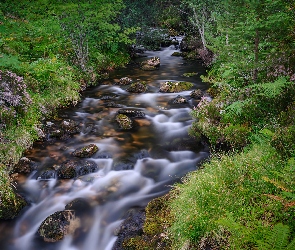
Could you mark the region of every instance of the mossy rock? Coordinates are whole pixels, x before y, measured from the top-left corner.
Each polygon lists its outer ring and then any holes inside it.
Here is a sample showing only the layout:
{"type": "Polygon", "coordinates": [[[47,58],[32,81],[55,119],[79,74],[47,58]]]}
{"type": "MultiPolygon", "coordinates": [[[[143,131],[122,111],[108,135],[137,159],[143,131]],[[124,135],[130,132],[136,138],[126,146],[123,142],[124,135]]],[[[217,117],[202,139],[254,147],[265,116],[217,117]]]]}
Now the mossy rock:
{"type": "Polygon", "coordinates": [[[83,158],[87,158],[92,156],[94,154],[99,150],[97,146],[98,145],[92,144],[90,144],[81,148],[79,148],[72,152],[72,156],[73,155],[77,157],[83,158]]]}
{"type": "Polygon", "coordinates": [[[133,122],[127,115],[121,114],[116,115],[116,118],[115,118],[119,125],[121,129],[127,130],[132,128],[133,126],[133,122]]]}
{"type": "Polygon", "coordinates": [[[124,77],[120,79],[118,84],[121,85],[128,85],[132,83],[134,81],[130,78],[128,77],[124,77]]]}
{"type": "Polygon", "coordinates": [[[177,82],[167,81],[160,84],[160,92],[170,93],[174,93],[188,90],[193,87],[193,84],[189,82],[177,82]]]}
{"type": "Polygon", "coordinates": [[[137,250],[148,249],[152,249],[171,250],[171,242],[167,233],[166,230],[172,223],[172,218],[168,209],[168,203],[170,198],[170,194],[167,195],[157,198],[151,201],[147,206],[145,210],[146,214],[146,217],[143,229],[143,234],[124,240],[123,245],[124,249],[133,249],[137,250]]]}
{"type": "Polygon", "coordinates": [[[72,210],[65,210],[63,211],[59,211],[47,217],[41,224],[38,230],[39,235],[43,238],[45,242],[56,242],[62,240],[66,235],[70,234],[74,234],[75,230],[80,227],[80,219],[75,216],[75,212],[72,210]]]}
{"type": "Polygon", "coordinates": [[[9,176],[7,172],[5,170],[5,166],[1,165],[0,166],[0,219],[7,220],[17,217],[20,212],[27,204],[23,197],[16,193],[15,192],[11,185],[9,176]]]}
{"type": "Polygon", "coordinates": [[[146,91],[147,91],[147,86],[146,82],[142,81],[138,81],[138,82],[133,83],[126,89],[128,92],[137,93],[142,93],[146,91]]]}

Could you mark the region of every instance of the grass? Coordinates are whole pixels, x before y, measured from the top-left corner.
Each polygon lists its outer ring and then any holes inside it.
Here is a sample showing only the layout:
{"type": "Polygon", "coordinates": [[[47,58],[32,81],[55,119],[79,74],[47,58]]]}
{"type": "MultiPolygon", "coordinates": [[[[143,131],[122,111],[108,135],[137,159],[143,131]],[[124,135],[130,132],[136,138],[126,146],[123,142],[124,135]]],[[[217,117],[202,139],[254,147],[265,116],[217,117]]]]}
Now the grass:
{"type": "Polygon", "coordinates": [[[223,249],[253,249],[258,247],[261,240],[270,233],[274,226],[280,222],[289,228],[288,240],[295,236],[295,205],[294,201],[295,185],[295,162],[293,158],[285,162],[267,142],[262,144],[255,144],[238,154],[232,155],[221,154],[213,156],[209,163],[204,164],[203,168],[190,174],[184,179],[182,184],[177,184],[173,191],[175,199],[170,200],[170,208],[173,219],[173,223],[169,230],[173,243],[172,249],[180,249],[188,244],[194,248],[203,241],[211,242],[211,248],[214,244],[223,249]]]}

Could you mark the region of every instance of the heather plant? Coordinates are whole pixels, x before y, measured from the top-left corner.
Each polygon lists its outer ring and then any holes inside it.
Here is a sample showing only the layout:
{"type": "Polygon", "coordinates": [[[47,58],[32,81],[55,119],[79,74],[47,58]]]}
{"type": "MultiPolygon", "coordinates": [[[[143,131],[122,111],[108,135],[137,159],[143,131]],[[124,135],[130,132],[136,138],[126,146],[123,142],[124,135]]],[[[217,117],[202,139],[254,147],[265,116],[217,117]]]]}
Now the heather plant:
{"type": "Polygon", "coordinates": [[[12,72],[8,71],[4,72],[0,70],[0,107],[1,105],[0,121],[3,126],[7,125],[15,119],[22,117],[27,111],[29,105],[33,102],[27,90],[27,86],[24,82],[23,77],[21,77],[12,72]]]}

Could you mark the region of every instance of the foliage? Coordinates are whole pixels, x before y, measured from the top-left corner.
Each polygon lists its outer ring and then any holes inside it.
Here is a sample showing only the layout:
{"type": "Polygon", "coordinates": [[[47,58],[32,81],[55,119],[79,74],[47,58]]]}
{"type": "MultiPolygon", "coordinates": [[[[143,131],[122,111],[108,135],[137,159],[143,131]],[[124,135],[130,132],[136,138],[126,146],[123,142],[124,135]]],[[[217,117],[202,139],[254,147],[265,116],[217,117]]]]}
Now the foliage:
{"type": "Polygon", "coordinates": [[[176,197],[171,201],[170,212],[175,219],[170,229],[171,235],[175,249],[180,249],[188,241],[195,245],[207,232],[220,232],[220,227],[226,228],[230,233],[222,232],[229,245],[225,249],[251,249],[262,244],[262,239],[266,237],[263,243],[270,243],[266,233],[272,232],[271,228],[281,222],[290,230],[287,238],[291,239],[295,236],[294,213],[294,194],[295,190],[294,175],[294,161],[283,162],[273,148],[271,148],[265,140],[261,145],[254,145],[240,154],[234,155],[216,155],[200,169],[190,174],[183,180],[183,184],[176,185],[173,191],[176,197]],[[290,194],[286,199],[285,192],[290,194]]]}

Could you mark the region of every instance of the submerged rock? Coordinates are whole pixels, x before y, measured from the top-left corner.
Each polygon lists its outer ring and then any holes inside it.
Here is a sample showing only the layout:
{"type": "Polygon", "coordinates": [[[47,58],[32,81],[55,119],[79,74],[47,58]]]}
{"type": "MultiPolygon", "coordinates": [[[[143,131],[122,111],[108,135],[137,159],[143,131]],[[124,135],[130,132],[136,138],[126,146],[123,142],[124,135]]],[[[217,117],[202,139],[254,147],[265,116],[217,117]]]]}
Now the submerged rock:
{"type": "Polygon", "coordinates": [[[78,157],[82,158],[86,158],[90,157],[94,154],[99,150],[97,146],[98,145],[92,144],[90,144],[86,146],[85,147],[79,148],[72,152],[72,155],[78,157]]]}
{"type": "Polygon", "coordinates": [[[179,82],[165,81],[167,82],[160,83],[160,92],[171,93],[179,92],[183,91],[188,90],[193,86],[193,84],[189,82],[179,82]]]}
{"type": "Polygon", "coordinates": [[[66,210],[62,211],[59,211],[47,217],[41,224],[38,230],[39,235],[43,238],[45,242],[56,242],[62,240],[66,235],[73,234],[80,226],[80,219],[76,217],[75,212],[76,211],[70,210],[66,210]]]}

